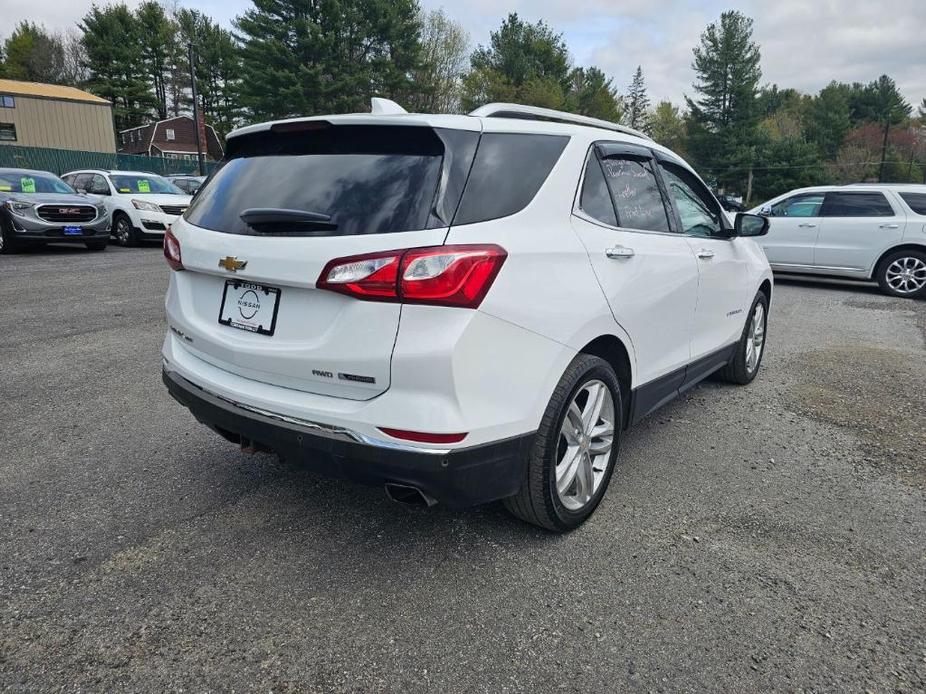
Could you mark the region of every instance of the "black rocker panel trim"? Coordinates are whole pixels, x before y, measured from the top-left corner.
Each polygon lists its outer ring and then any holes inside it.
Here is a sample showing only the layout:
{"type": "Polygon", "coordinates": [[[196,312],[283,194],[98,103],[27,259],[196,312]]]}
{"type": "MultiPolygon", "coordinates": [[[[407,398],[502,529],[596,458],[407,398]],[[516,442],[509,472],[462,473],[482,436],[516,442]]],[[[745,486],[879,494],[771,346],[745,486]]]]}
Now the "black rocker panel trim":
{"type": "Polygon", "coordinates": [[[739,342],[737,342],[709,354],[633,390],[631,397],[631,408],[630,423],[635,424],[645,417],[696,385],[732,360],[739,342]]]}

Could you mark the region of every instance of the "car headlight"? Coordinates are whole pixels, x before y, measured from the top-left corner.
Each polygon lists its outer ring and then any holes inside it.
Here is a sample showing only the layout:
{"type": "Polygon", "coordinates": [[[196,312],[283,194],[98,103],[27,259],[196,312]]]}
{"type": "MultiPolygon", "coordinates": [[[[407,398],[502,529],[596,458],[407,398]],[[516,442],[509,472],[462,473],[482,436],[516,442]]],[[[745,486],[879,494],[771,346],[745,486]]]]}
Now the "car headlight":
{"type": "Polygon", "coordinates": [[[9,209],[15,213],[20,214],[32,208],[33,204],[31,203],[13,200],[7,200],[6,205],[9,209]]]}
{"type": "Polygon", "coordinates": [[[156,204],[142,200],[132,199],[131,201],[133,205],[136,209],[154,212],[160,212],[160,208],[156,204]]]}

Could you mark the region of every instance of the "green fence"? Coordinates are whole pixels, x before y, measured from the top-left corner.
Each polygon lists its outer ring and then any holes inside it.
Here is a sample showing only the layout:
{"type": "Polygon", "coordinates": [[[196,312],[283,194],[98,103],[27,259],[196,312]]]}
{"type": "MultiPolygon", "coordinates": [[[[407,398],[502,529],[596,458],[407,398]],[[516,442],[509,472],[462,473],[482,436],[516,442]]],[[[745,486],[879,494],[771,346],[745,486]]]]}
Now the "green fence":
{"type": "MultiPolygon", "coordinates": [[[[191,160],[110,153],[80,151],[7,145],[0,145],[0,167],[26,168],[47,171],[60,175],[78,169],[108,169],[142,171],[163,175],[176,174],[194,174],[198,173],[196,160],[191,160]]],[[[205,171],[207,175],[215,165],[215,162],[205,162],[205,171]]]]}

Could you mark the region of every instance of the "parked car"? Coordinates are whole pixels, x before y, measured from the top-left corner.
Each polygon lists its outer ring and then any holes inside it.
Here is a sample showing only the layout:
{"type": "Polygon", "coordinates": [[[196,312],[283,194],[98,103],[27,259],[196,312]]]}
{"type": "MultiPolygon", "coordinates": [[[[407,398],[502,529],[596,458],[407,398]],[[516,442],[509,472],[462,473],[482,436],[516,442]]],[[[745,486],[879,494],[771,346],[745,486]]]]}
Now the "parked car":
{"type": "Polygon", "coordinates": [[[629,128],[572,114],[509,104],[486,105],[467,116],[406,114],[396,104],[379,102],[371,114],[315,117],[247,126],[228,136],[226,160],[165,237],[164,252],[172,271],[166,304],[169,328],[163,348],[164,380],[171,394],[219,434],[249,450],[271,450],[321,471],[383,486],[397,502],[465,506],[500,499],[518,517],[557,532],[573,528],[592,514],[610,482],[623,430],[714,372],[735,383],[748,384],[757,375],[764,351],[773,273],[752,237],[765,232],[767,219],[740,214],[731,228],[714,196],[692,169],[672,152],[629,128]]]}
{"type": "Polygon", "coordinates": [[[168,180],[189,195],[195,195],[205,180],[205,176],[174,175],[166,177],[168,180]]]}
{"type": "Polygon", "coordinates": [[[770,218],[770,231],[760,242],[774,271],[828,276],[877,281],[885,293],[900,297],[926,297],[926,186],[913,184],[857,184],[845,186],[825,186],[797,189],[773,199],[750,211],[770,218]]]}
{"type": "Polygon", "coordinates": [[[110,231],[109,216],[101,199],[79,194],[70,186],[53,174],[48,172],[26,169],[0,168],[0,253],[10,253],[25,245],[39,245],[58,241],[81,242],[91,251],[105,250],[110,231]]]}
{"type": "Polygon", "coordinates": [[[744,211],[744,206],[741,199],[728,194],[722,194],[718,196],[718,200],[725,211],[736,213],[744,211]]]}
{"type": "Polygon", "coordinates": [[[112,233],[118,244],[125,246],[134,246],[147,239],[161,240],[166,230],[187,208],[192,198],[166,179],[153,173],[110,170],[80,170],[64,174],[63,179],[78,190],[102,197],[112,221],[112,233]]]}

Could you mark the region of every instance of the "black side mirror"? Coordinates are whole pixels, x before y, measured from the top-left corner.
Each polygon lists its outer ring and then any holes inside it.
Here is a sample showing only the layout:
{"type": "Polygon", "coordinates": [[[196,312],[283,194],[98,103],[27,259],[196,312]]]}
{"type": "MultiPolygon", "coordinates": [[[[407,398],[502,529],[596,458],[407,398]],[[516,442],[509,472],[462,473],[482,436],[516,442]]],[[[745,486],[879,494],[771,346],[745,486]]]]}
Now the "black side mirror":
{"type": "Polygon", "coordinates": [[[745,213],[737,213],[735,218],[734,229],[737,236],[748,237],[755,237],[767,235],[769,227],[769,220],[763,216],[745,213]]]}

